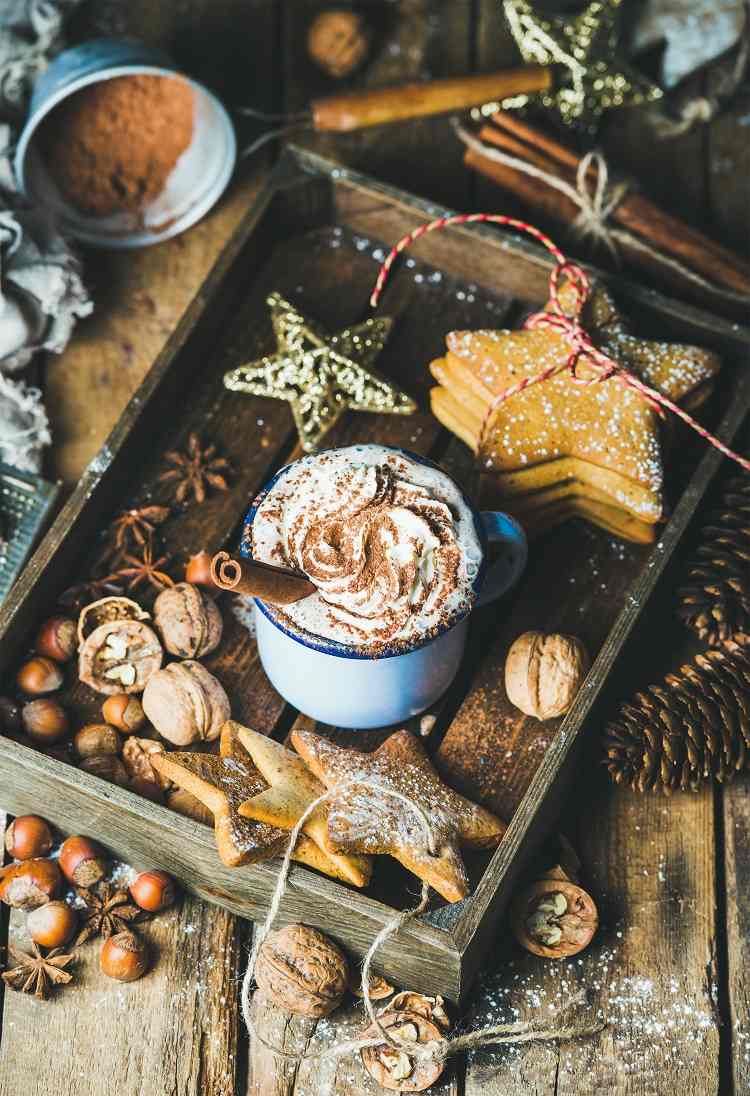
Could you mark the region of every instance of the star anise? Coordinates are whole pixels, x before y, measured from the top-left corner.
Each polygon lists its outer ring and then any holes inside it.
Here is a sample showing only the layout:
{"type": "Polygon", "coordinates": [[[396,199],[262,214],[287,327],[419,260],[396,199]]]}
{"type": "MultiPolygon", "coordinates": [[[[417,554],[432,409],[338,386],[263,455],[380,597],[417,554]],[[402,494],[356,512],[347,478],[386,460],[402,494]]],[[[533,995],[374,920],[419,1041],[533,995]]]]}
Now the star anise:
{"type": "Polygon", "coordinates": [[[133,546],[143,547],[151,542],[157,526],[161,525],[168,517],[170,513],[169,507],[154,505],[122,511],[113,521],[109,531],[116,548],[123,550],[133,546]]]}
{"type": "Polygon", "coordinates": [[[33,993],[39,999],[46,999],[53,985],[68,984],[72,979],[72,974],[64,969],[76,958],[74,953],[65,954],[63,948],[52,949],[45,955],[36,943],[32,943],[32,955],[11,949],[12,960],[18,965],[2,973],[3,980],[10,988],[26,993],[33,993]]]}
{"type": "Polygon", "coordinates": [[[123,592],[123,586],[117,583],[118,575],[107,575],[101,578],[96,578],[70,587],[63,592],[58,599],[61,606],[77,613],[87,605],[101,598],[108,596],[120,596],[123,592]]]}
{"type": "Polygon", "coordinates": [[[197,503],[205,502],[210,486],[220,491],[229,490],[226,475],[232,470],[229,461],[225,458],[216,455],[217,447],[213,443],[204,447],[198,435],[194,432],[189,435],[186,452],[168,451],[164,454],[164,461],[173,466],[165,471],[158,477],[159,481],[173,483],[175,501],[180,504],[186,501],[191,494],[197,503]]]}
{"type": "Polygon", "coordinates": [[[86,888],[76,888],[76,893],[85,906],[82,912],[83,925],[75,941],[76,947],[99,935],[106,939],[119,932],[130,931],[130,927],[134,922],[147,916],[138,906],[131,902],[129,894],[125,891],[118,891],[109,885],[103,885],[99,892],[86,888]]]}
{"type": "Polygon", "coordinates": [[[153,548],[151,544],[146,544],[140,557],[126,552],[122,558],[122,562],[127,565],[120,568],[112,577],[116,579],[125,580],[127,584],[127,590],[130,594],[144,584],[149,584],[158,591],[175,585],[174,581],[163,568],[170,563],[171,557],[164,555],[156,559],[153,558],[153,548]]]}

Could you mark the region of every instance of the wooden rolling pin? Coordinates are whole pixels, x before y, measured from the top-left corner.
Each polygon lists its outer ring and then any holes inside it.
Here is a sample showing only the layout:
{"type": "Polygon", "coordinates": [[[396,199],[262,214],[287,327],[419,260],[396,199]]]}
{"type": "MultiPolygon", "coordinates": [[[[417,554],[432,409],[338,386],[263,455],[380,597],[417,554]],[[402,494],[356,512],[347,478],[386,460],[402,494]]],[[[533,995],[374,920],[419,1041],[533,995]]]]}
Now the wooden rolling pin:
{"type": "Polygon", "coordinates": [[[316,587],[302,575],[294,571],[269,565],[243,557],[234,557],[222,550],[212,558],[210,571],[212,580],[219,589],[233,593],[253,596],[277,606],[292,604],[316,592],[316,587]]]}
{"type": "Polygon", "coordinates": [[[549,90],[553,82],[552,68],[528,65],[493,73],[414,83],[382,89],[366,90],[316,99],[311,104],[312,123],[316,131],[346,132],[377,125],[466,109],[490,101],[515,95],[549,90]]]}

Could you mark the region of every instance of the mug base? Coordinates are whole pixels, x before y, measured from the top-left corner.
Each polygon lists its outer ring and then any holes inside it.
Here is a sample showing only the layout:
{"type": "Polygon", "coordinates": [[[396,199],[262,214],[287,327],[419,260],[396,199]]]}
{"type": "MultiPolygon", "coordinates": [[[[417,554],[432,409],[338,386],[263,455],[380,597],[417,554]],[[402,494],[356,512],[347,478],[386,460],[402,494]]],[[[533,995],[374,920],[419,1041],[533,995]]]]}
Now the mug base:
{"type": "Polygon", "coordinates": [[[348,729],[371,729],[401,722],[419,714],[439,699],[451,684],[459,668],[465,644],[468,623],[465,618],[436,639],[413,651],[382,659],[351,659],[315,650],[283,632],[255,606],[255,614],[258,649],[262,665],[271,683],[284,699],[302,713],[318,721],[348,729]]]}

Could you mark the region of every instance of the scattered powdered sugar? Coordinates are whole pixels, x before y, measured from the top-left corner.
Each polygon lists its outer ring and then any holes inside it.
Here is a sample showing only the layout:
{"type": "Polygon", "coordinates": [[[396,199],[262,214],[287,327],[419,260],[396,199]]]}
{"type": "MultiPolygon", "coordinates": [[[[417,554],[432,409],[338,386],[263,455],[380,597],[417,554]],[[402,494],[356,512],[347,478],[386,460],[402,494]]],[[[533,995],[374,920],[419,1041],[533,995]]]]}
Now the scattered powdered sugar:
{"type": "Polygon", "coordinates": [[[256,626],[254,602],[254,598],[246,595],[235,595],[231,601],[231,609],[232,613],[241,626],[246,629],[251,638],[255,638],[256,632],[256,626]]]}

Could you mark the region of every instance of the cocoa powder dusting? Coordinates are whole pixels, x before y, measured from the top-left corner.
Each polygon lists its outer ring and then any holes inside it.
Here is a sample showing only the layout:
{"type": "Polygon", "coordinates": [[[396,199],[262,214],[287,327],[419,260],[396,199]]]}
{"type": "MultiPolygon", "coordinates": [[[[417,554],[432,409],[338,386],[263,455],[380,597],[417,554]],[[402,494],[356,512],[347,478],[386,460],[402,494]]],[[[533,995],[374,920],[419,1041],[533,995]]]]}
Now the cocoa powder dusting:
{"type": "Polygon", "coordinates": [[[119,212],[139,212],[160,195],[180,156],[190,145],[193,132],[193,92],[187,82],[178,78],[149,75],[135,75],[104,80],[88,86],[64,101],[43,123],[40,132],[40,141],[49,171],[64,197],[84,214],[104,216],[119,212]]]}

